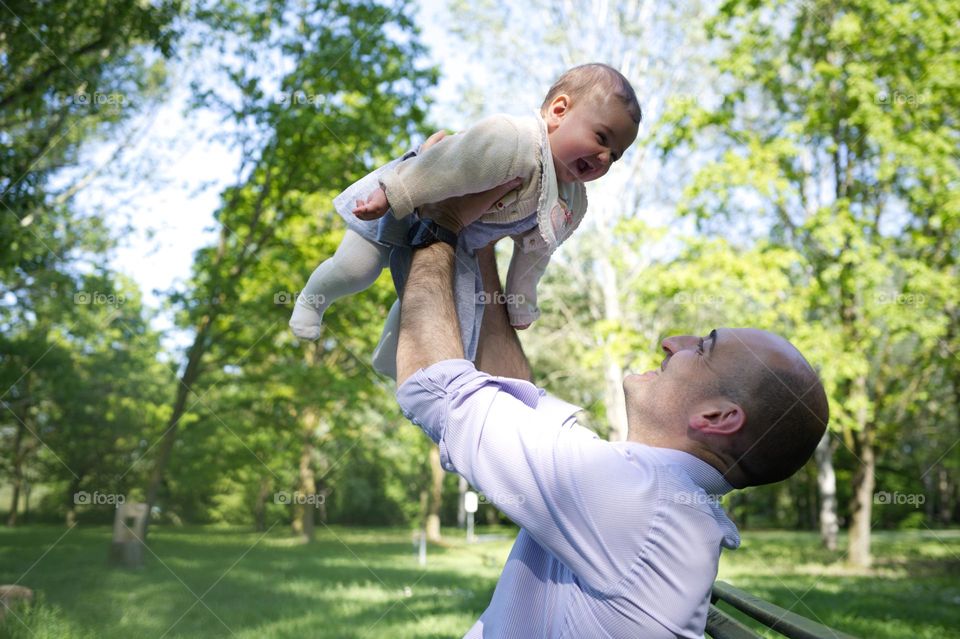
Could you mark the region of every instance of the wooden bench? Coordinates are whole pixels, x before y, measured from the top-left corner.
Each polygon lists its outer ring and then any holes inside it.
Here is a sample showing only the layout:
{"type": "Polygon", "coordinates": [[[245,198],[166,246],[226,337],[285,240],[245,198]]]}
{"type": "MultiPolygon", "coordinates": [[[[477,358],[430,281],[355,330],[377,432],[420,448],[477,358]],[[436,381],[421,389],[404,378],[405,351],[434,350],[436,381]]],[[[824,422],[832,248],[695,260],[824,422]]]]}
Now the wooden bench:
{"type": "Polygon", "coordinates": [[[716,639],[757,639],[763,637],[716,606],[721,602],[734,608],[754,620],[790,639],[856,639],[850,635],[837,631],[761,599],[721,581],[716,581],[713,587],[706,628],[706,636],[716,639]]]}

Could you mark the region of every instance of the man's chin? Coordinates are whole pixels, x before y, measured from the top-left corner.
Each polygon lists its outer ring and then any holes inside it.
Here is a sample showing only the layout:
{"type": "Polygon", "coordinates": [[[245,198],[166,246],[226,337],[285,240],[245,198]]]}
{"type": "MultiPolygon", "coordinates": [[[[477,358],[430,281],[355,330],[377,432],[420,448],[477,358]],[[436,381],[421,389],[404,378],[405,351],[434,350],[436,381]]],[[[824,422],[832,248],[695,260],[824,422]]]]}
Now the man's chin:
{"type": "Polygon", "coordinates": [[[625,385],[634,380],[640,383],[646,383],[657,378],[660,374],[660,370],[651,370],[641,373],[632,373],[626,376],[624,383],[625,385]]]}
{"type": "Polygon", "coordinates": [[[641,373],[631,373],[624,377],[623,384],[624,393],[628,406],[636,402],[645,403],[656,395],[656,383],[660,373],[657,371],[649,371],[641,373]]]}

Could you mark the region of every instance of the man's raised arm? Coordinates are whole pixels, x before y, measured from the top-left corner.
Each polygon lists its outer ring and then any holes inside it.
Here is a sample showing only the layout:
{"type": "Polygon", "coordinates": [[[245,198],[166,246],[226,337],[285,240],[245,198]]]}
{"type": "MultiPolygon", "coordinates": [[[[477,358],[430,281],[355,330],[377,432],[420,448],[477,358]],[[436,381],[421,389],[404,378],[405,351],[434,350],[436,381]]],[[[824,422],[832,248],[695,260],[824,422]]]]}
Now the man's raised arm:
{"type": "MultiPolygon", "coordinates": [[[[409,276],[405,284],[401,304],[401,314],[397,353],[397,387],[418,370],[447,359],[462,359],[464,354],[453,296],[454,248],[442,241],[428,246],[414,250],[409,276]]],[[[459,233],[462,228],[475,220],[495,202],[522,182],[517,178],[488,191],[450,199],[440,204],[424,207],[421,214],[432,219],[449,230],[459,233]]]]}
{"type": "Polygon", "coordinates": [[[414,251],[409,276],[405,284],[401,305],[401,314],[397,353],[397,380],[398,388],[412,374],[437,362],[450,359],[462,359],[464,355],[458,320],[453,298],[454,249],[448,243],[439,242],[414,251]]]}
{"type": "Polygon", "coordinates": [[[476,357],[476,368],[491,375],[515,378],[532,381],[532,372],[523,351],[516,331],[510,324],[496,263],[494,247],[490,245],[476,252],[482,278],[484,292],[487,303],[484,309],[476,357]]]}

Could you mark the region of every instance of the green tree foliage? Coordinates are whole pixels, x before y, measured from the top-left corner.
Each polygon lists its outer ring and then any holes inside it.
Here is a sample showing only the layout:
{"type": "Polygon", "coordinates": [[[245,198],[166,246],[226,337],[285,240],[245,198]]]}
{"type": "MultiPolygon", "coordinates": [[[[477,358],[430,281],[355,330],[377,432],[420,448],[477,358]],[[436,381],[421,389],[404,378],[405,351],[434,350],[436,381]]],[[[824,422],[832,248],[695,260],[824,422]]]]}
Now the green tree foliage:
{"type": "MultiPolygon", "coordinates": [[[[297,489],[301,482],[326,482],[330,513],[346,521],[397,521],[404,518],[409,489],[392,487],[397,478],[386,479],[383,461],[392,458],[409,469],[408,452],[398,457],[385,440],[389,421],[398,415],[389,395],[368,364],[393,292],[386,275],[370,294],[338,303],[325,317],[325,334],[319,345],[298,345],[285,326],[297,292],[317,263],[332,254],[342,234],[342,223],[332,210],[331,197],[378,164],[403,152],[425,116],[423,92],[435,79],[435,71],[420,67],[421,45],[417,43],[408,3],[339,2],[321,1],[308,4],[256,3],[244,8],[214,8],[206,18],[213,27],[211,40],[226,51],[220,71],[229,82],[195,87],[199,102],[224,111],[236,125],[236,140],[246,148],[241,182],[225,191],[218,212],[219,242],[197,252],[188,290],[175,295],[179,325],[196,335],[188,351],[170,421],[156,455],[147,501],[161,498],[161,480],[187,488],[212,476],[199,471],[220,447],[192,445],[198,442],[225,446],[239,466],[226,462],[247,495],[297,489]],[[195,465],[165,473],[175,449],[177,458],[195,465]],[[275,67],[256,64],[281,51],[282,62],[275,67]],[[177,443],[179,429],[189,424],[196,432],[177,443]]],[[[245,508],[261,511],[252,500],[245,508]]]]}
{"type": "MultiPolygon", "coordinates": [[[[810,351],[824,362],[823,375],[831,398],[833,427],[842,436],[844,461],[852,467],[850,560],[869,564],[869,538],[877,456],[896,446],[915,423],[930,420],[945,405],[956,407],[956,389],[932,386],[944,374],[955,381],[956,363],[937,354],[955,338],[956,291],[960,167],[956,154],[959,138],[955,112],[948,106],[960,87],[960,57],[952,43],[958,38],[960,3],[855,1],[851,2],[725,2],[708,29],[725,46],[717,62],[724,74],[715,95],[676,109],[661,129],[663,148],[670,153],[692,146],[717,153],[687,186],[684,211],[700,220],[702,229],[721,234],[730,230],[791,248],[803,257],[797,268],[813,276],[804,292],[804,321],[817,328],[810,351]],[[936,397],[921,410],[915,403],[920,397],[936,397]]],[[[943,426],[937,439],[948,444],[956,435],[956,420],[943,426]]],[[[919,491],[922,477],[914,475],[911,484],[919,491]]]]}
{"type": "Polygon", "coordinates": [[[54,494],[57,511],[73,511],[72,494],[77,490],[121,491],[132,453],[155,418],[158,337],[146,328],[136,289],[105,268],[106,253],[114,243],[101,216],[94,214],[80,215],[72,206],[75,183],[50,187],[52,175],[74,164],[83,143],[110,134],[157,96],[164,80],[164,60],[172,54],[177,35],[174,25],[180,7],[177,2],[122,2],[4,3],[0,16],[0,210],[0,370],[3,411],[4,470],[14,489],[9,521],[14,524],[25,478],[68,484],[67,494],[54,494]]]}
{"type": "Polygon", "coordinates": [[[165,80],[164,59],[172,55],[177,36],[175,25],[180,3],[175,1],[144,3],[135,0],[101,1],[69,0],[55,3],[10,1],[0,11],[0,163],[0,201],[4,208],[0,221],[0,268],[7,286],[20,282],[26,274],[66,258],[74,250],[103,251],[102,230],[98,219],[80,219],[65,209],[63,201],[47,191],[51,174],[75,162],[80,145],[96,136],[106,135],[156,97],[165,80]]]}

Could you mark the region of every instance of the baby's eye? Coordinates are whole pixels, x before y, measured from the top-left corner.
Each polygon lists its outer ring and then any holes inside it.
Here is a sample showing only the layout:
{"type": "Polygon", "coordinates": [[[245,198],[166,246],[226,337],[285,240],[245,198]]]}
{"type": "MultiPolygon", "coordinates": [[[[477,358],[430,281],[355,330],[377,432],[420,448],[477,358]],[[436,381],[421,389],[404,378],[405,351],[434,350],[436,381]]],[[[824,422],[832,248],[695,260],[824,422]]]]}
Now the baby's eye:
{"type": "Polygon", "coordinates": [[[603,145],[606,145],[607,141],[606,136],[602,133],[598,133],[597,136],[598,142],[603,145]]]}

